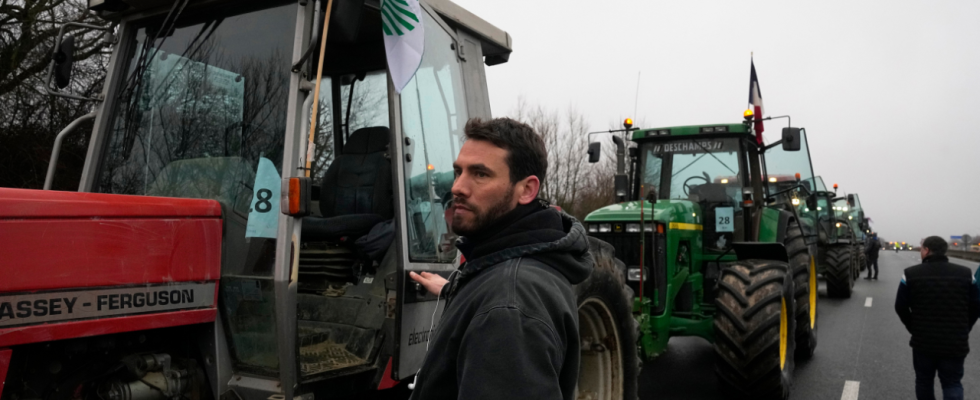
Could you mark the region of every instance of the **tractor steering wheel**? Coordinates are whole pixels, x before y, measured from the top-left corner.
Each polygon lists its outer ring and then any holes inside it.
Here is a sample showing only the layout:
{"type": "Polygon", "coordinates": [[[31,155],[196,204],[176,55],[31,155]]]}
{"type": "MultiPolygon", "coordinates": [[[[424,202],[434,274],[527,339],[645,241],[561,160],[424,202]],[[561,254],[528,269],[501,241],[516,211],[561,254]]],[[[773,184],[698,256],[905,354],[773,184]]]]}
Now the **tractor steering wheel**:
{"type": "Polygon", "coordinates": [[[683,189],[685,196],[690,196],[690,191],[692,187],[690,183],[693,180],[703,180],[705,184],[710,183],[710,177],[707,173],[703,171],[701,176],[697,175],[692,176],[686,179],[683,184],[683,189]]]}

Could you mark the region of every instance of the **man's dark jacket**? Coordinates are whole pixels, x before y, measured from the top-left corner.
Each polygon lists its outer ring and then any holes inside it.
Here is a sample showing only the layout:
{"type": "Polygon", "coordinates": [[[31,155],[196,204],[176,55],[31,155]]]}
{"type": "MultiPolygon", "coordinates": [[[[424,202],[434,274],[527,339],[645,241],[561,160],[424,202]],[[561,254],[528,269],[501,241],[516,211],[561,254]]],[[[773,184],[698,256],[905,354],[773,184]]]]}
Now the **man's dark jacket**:
{"type": "Polygon", "coordinates": [[[869,238],[865,251],[865,253],[869,261],[877,260],[881,246],[879,241],[878,241],[877,237],[869,238]]]}
{"type": "Polygon", "coordinates": [[[501,218],[477,237],[460,238],[456,245],[467,259],[443,290],[442,295],[448,299],[446,309],[440,320],[417,380],[411,399],[572,399],[578,375],[580,350],[578,334],[577,301],[571,286],[584,281],[591,273],[593,264],[584,227],[571,217],[536,200],[528,205],[520,206],[501,218]]]}
{"type": "Polygon", "coordinates": [[[912,335],[910,343],[914,350],[935,357],[963,357],[969,353],[969,334],[980,313],[980,290],[974,283],[972,271],[966,267],[949,263],[947,257],[931,255],[925,258],[922,264],[905,269],[896,300],[895,309],[904,324],[912,335]]]}

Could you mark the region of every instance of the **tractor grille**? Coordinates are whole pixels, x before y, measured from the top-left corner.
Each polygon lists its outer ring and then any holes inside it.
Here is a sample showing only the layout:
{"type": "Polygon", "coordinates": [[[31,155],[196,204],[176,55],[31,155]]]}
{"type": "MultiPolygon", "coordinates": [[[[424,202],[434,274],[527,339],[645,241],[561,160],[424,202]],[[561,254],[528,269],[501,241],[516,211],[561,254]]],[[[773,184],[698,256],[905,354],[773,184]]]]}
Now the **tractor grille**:
{"type": "MultiPolygon", "coordinates": [[[[663,234],[648,232],[645,239],[646,249],[644,253],[644,296],[654,300],[653,315],[662,314],[666,304],[667,282],[665,238],[663,234]],[[657,299],[652,298],[656,290],[657,299]]],[[[624,262],[628,268],[637,268],[640,264],[640,235],[636,233],[589,233],[593,237],[611,244],[615,249],[616,258],[624,262]]],[[[628,284],[637,296],[639,295],[639,282],[626,280],[628,284]]]]}

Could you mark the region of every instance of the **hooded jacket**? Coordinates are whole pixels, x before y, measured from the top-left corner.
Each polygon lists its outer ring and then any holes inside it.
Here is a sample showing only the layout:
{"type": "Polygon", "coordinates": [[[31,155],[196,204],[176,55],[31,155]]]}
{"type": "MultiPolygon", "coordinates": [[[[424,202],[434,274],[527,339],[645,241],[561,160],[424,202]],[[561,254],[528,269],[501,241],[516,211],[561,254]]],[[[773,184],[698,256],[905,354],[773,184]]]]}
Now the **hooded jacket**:
{"type": "Polygon", "coordinates": [[[593,261],[590,254],[585,229],[573,218],[550,207],[542,200],[515,208],[476,237],[461,237],[456,244],[467,260],[443,288],[442,296],[447,298],[447,305],[437,327],[411,397],[416,400],[443,399],[572,399],[579,371],[579,350],[577,300],[571,286],[585,280],[591,274],[593,261]]]}

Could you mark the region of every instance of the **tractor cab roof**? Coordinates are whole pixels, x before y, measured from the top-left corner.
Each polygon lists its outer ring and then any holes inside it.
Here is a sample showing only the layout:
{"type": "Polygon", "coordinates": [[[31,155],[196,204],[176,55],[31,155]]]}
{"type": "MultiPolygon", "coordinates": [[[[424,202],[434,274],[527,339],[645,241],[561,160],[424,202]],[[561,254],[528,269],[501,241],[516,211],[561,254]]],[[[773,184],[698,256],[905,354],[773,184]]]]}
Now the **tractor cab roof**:
{"type": "MultiPolygon", "coordinates": [[[[742,123],[734,124],[717,124],[695,125],[652,128],[648,129],[639,129],[633,132],[632,140],[636,141],[656,139],[668,139],[672,137],[685,136],[693,136],[709,134],[713,135],[724,134],[738,134],[749,135],[751,132],[746,124],[742,123]]],[[[731,135],[735,137],[740,135],[731,135]]]]}
{"type": "MultiPolygon", "coordinates": [[[[480,42],[486,65],[494,65],[507,62],[512,51],[512,39],[508,33],[449,0],[420,0],[432,7],[445,23],[474,37],[480,42]]],[[[117,22],[125,18],[166,14],[174,5],[177,0],[88,0],[90,9],[97,12],[100,17],[106,20],[117,22]]],[[[282,5],[290,1],[261,1],[247,0],[243,2],[224,0],[191,0],[187,6],[187,10],[202,9],[228,9],[223,4],[235,5],[237,10],[247,7],[263,7],[267,4],[282,5]]],[[[335,0],[335,3],[342,2],[358,3],[375,10],[380,10],[382,0],[335,0]]],[[[461,53],[465,56],[467,50],[464,41],[461,53]]],[[[377,32],[381,33],[379,20],[377,32]]]]}

